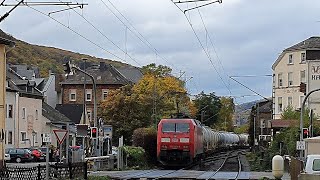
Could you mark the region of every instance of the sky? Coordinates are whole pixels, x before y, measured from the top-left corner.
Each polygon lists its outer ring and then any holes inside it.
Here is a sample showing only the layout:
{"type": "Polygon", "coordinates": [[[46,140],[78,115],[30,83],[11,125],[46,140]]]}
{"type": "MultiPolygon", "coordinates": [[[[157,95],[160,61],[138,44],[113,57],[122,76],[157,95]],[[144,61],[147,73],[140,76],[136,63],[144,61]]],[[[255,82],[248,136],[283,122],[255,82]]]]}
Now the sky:
{"type": "MultiPolygon", "coordinates": [[[[318,10],[320,6],[320,1],[310,0],[261,0],[257,1],[247,0],[224,0],[220,3],[215,3],[182,13],[184,10],[207,4],[214,1],[183,3],[174,3],[170,0],[71,0],[67,2],[80,3],[87,3],[83,9],[77,8],[55,13],[53,12],[69,8],[68,6],[18,6],[0,25],[2,30],[18,39],[34,44],[55,47],[98,57],[112,59],[140,67],[152,63],[166,65],[172,68],[175,76],[185,80],[189,94],[194,95],[203,91],[207,93],[215,92],[219,96],[233,96],[237,104],[272,96],[272,78],[268,75],[272,74],[271,66],[283,50],[312,36],[319,36],[320,24],[320,15],[318,10]],[[230,78],[232,75],[238,81],[261,95],[259,96],[230,78]],[[245,77],[249,75],[253,77],[245,77]]],[[[12,8],[0,6],[0,16],[12,8]]],[[[6,0],[3,4],[16,4],[17,0],[6,0]]],[[[36,0],[25,0],[25,2],[36,2],[36,0]]]]}

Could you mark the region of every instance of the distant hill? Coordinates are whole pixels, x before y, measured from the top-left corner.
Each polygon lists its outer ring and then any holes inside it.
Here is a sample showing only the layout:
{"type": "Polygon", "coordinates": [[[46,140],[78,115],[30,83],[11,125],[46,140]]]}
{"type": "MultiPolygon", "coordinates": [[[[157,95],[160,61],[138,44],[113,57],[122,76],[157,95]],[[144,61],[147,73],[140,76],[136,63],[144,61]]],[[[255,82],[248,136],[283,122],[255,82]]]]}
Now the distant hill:
{"type": "Polygon", "coordinates": [[[250,110],[251,112],[252,107],[258,102],[260,101],[258,100],[254,101],[253,101],[245,103],[238,105],[236,105],[235,110],[235,112],[238,112],[250,110]]]}
{"type": "Polygon", "coordinates": [[[10,49],[7,53],[7,63],[16,64],[24,64],[32,66],[36,66],[40,68],[40,73],[42,77],[48,76],[49,70],[56,73],[63,73],[63,64],[65,59],[69,59],[76,63],[79,62],[83,58],[87,58],[91,62],[96,62],[103,61],[111,64],[116,67],[129,66],[131,65],[126,64],[116,61],[94,57],[87,55],[73,52],[65,50],[52,47],[49,47],[29,44],[29,43],[16,39],[13,37],[0,30],[0,37],[1,37],[15,41],[16,45],[13,49],[10,49]]]}
{"type": "Polygon", "coordinates": [[[248,120],[251,112],[252,107],[258,102],[260,101],[258,100],[254,101],[253,101],[245,103],[238,105],[235,106],[235,112],[234,114],[235,122],[237,122],[237,125],[241,125],[245,124],[249,122],[248,120]]]}

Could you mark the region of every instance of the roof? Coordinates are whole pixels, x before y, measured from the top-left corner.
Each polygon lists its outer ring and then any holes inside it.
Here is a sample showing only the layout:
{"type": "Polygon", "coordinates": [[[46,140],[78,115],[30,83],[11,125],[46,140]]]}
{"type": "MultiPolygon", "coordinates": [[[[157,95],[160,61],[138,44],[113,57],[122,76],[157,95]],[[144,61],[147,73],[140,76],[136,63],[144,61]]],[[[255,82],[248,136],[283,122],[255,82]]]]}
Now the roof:
{"type": "Polygon", "coordinates": [[[272,111],[272,101],[264,101],[256,103],[259,104],[259,113],[271,113],[272,111]]]}
{"type": "Polygon", "coordinates": [[[298,51],[305,50],[320,50],[320,37],[316,36],[313,36],[290,47],[285,49],[278,57],[274,64],[272,66],[273,71],[277,65],[284,56],[286,52],[298,51]]]}
{"type": "Polygon", "coordinates": [[[71,122],[71,120],[63,114],[58,111],[57,110],[53,108],[49,105],[47,103],[43,102],[42,105],[42,115],[52,122],[53,123],[70,122],[71,122]]]}
{"type": "Polygon", "coordinates": [[[139,68],[131,66],[123,66],[125,67],[120,67],[116,69],[125,77],[130,81],[134,83],[136,83],[141,79],[143,75],[139,68]]]}
{"type": "Polygon", "coordinates": [[[70,119],[73,123],[78,124],[80,123],[82,117],[83,111],[83,105],[81,104],[57,104],[56,106],[56,110],[63,114],[70,119]]]}
{"type": "Polygon", "coordinates": [[[36,83],[36,81],[34,80],[28,80],[24,78],[18,74],[7,65],[6,68],[6,78],[12,82],[12,84],[13,84],[18,88],[20,93],[23,93],[31,95],[42,96],[42,94],[36,87],[35,89],[36,83]]]}
{"type": "Polygon", "coordinates": [[[8,39],[0,37],[0,44],[2,44],[10,46],[14,46],[15,45],[14,41],[12,41],[8,39]]]}
{"type": "MultiPolygon", "coordinates": [[[[141,78],[143,74],[142,73],[138,68],[131,66],[119,67],[121,68],[116,68],[110,64],[107,64],[103,62],[100,62],[100,65],[96,64],[92,64],[91,66],[86,68],[86,72],[91,75],[95,78],[96,84],[105,84],[120,85],[124,85],[138,82],[141,78]]],[[[84,74],[79,72],[80,73],[76,73],[73,75],[69,75],[67,79],[61,83],[62,85],[67,84],[83,84],[84,82],[84,74]]],[[[92,84],[92,80],[87,75],[86,79],[86,83],[88,84],[92,84]]]]}
{"type": "Polygon", "coordinates": [[[314,36],[312,37],[311,37],[290,47],[284,50],[285,51],[289,51],[306,50],[320,50],[320,37],[314,36]]]}
{"type": "Polygon", "coordinates": [[[30,80],[35,78],[39,78],[40,76],[39,68],[26,65],[18,65],[20,64],[16,65],[11,64],[9,65],[11,69],[15,71],[16,73],[25,78],[30,80]]]}
{"type": "Polygon", "coordinates": [[[295,126],[295,127],[298,126],[299,122],[298,120],[287,120],[277,119],[273,119],[275,120],[271,120],[271,127],[274,128],[285,128],[295,126]]]}

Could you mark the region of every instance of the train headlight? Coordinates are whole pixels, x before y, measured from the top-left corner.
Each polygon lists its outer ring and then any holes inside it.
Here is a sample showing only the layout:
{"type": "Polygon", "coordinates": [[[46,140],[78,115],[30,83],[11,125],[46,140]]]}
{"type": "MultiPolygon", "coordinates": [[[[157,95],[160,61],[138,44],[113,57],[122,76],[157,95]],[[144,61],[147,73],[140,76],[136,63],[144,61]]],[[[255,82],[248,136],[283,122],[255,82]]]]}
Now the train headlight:
{"type": "Polygon", "coordinates": [[[189,138],[180,138],[180,142],[183,143],[189,143],[189,138]]]}
{"type": "Polygon", "coordinates": [[[161,138],[161,142],[170,142],[170,138],[161,138]]]}

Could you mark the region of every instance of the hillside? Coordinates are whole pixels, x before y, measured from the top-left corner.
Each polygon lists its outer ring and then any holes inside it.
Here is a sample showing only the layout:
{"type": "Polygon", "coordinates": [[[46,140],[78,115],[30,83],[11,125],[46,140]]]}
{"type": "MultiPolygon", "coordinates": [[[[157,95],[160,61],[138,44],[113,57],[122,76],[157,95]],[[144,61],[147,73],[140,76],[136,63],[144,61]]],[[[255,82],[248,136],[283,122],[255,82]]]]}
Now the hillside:
{"type": "Polygon", "coordinates": [[[88,61],[95,62],[104,61],[113,65],[116,67],[126,66],[130,66],[130,65],[115,61],[94,57],[87,55],[73,52],[52,47],[33,45],[23,41],[17,39],[7,34],[0,29],[0,37],[1,37],[15,41],[16,45],[13,49],[10,49],[7,53],[7,63],[16,64],[23,64],[40,67],[40,72],[42,77],[47,77],[49,69],[53,72],[58,73],[63,73],[63,63],[65,59],[69,59],[76,63],[80,61],[83,58],[87,58],[88,61]]]}

